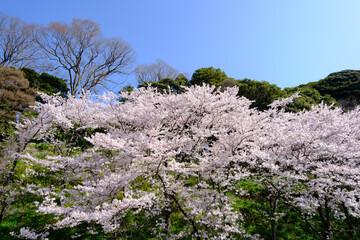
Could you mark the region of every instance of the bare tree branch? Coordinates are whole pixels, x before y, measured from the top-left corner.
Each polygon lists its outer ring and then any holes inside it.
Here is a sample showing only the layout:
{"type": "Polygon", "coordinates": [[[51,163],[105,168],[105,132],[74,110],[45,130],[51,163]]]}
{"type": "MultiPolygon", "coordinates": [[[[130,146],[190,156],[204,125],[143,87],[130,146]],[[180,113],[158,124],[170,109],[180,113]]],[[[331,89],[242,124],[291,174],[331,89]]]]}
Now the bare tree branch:
{"type": "Polygon", "coordinates": [[[49,24],[48,27],[42,28],[39,32],[39,37],[36,39],[38,44],[45,54],[53,64],[52,69],[63,69],[68,76],[71,95],[78,96],[83,91],[93,91],[95,87],[105,85],[110,82],[109,77],[116,74],[128,74],[129,70],[133,63],[135,58],[135,54],[133,49],[129,45],[119,38],[107,39],[102,37],[100,29],[96,23],[89,20],[74,19],[70,25],[65,23],[55,22],[49,24]]]}
{"type": "Polygon", "coordinates": [[[23,22],[19,19],[15,17],[7,16],[0,13],[0,64],[4,67],[12,67],[16,68],[29,67],[35,67],[38,59],[40,58],[40,55],[36,45],[34,42],[33,37],[34,37],[33,33],[36,29],[35,25],[30,25],[23,22]]]}
{"type": "Polygon", "coordinates": [[[167,78],[171,78],[175,79],[178,75],[179,71],[168,65],[164,60],[160,59],[159,58],[156,62],[156,63],[148,65],[146,64],[139,65],[135,70],[135,75],[137,80],[139,84],[143,84],[144,82],[148,82],[152,81],[156,82],[161,80],[162,79],[167,78]]]}

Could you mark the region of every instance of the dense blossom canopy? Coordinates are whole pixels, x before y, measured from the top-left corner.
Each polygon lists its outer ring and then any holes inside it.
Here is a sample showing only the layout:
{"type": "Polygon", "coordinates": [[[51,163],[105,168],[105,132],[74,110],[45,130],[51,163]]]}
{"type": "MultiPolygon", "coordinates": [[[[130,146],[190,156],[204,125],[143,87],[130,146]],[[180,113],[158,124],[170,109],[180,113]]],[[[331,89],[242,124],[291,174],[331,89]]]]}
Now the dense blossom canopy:
{"type": "MultiPolygon", "coordinates": [[[[156,220],[152,226],[154,236],[173,239],[189,236],[199,239],[208,238],[241,237],[258,238],[246,233],[241,226],[243,215],[234,209],[234,199],[248,194],[237,186],[241,180],[254,179],[265,186],[273,193],[301,212],[305,218],[315,213],[321,215],[325,227],[324,236],[330,236],[331,226],[326,226],[330,212],[337,218],[359,218],[360,210],[360,108],[344,113],[340,110],[323,105],[298,113],[285,112],[284,107],[292,98],[274,102],[268,110],[262,112],[251,108],[251,101],[236,96],[238,89],[232,87],[220,92],[209,86],[189,87],[184,94],[161,94],[150,88],[137,90],[122,96],[126,101],[118,101],[118,95],[106,94],[95,100],[91,97],[65,99],[54,96],[43,96],[48,103],[38,104],[39,117],[33,121],[18,126],[25,142],[30,136],[71,151],[63,151],[59,154],[50,154],[43,159],[29,153],[23,155],[23,161],[33,165],[43,165],[61,183],[61,187],[29,185],[27,191],[43,195],[45,201],[37,203],[39,212],[58,215],[58,221],[49,227],[56,229],[89,223],[89,229],[96,234],[95,226],[101,226],[103,231],[121,234],[125,229],[127,216],[134,215],[156,220]],[[92,146],[81,150],[73,143],[57,138],[58,130],[67,131],[72,130],[74,135],[82,133],[86,130],[85,139],[92,146]],[[171,221],[176,211],[186,223],[181,231],[171,230],[171,221]]],[[[24,234],[30,234],[28,229],[23,229],[24,234]]]]}

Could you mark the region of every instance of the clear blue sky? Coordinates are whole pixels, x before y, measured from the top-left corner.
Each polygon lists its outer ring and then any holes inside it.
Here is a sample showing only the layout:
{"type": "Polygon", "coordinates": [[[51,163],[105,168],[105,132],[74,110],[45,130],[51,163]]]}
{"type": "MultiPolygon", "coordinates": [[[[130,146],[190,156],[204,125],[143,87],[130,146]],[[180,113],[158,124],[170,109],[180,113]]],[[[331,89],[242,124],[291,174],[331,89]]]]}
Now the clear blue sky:
{"type": "MultiPolygon", "coordinates": [[[[334,72],[346,69],[360,69],[360,0],[354,0],[159,0],[63,0],[59,1],[43,0],[2,0],[0,11],[11,16],[16,16],[29,23],[46,24],[52,21],[63,21],[70,23],[72,18],[90,19],[100,24],[104,37],[121,37],[132,46],[137,53],[137,64],[152,64],[160,57],[170,65],[191,75],[198,68],[211,66],[222,69],[228,76],[237,79],[248,78],[260,81],[264,80],[282,87],[289,87],[321,79],[334,72]]],[[[126,83],[136,85],[130,76],[126,83]]]]}

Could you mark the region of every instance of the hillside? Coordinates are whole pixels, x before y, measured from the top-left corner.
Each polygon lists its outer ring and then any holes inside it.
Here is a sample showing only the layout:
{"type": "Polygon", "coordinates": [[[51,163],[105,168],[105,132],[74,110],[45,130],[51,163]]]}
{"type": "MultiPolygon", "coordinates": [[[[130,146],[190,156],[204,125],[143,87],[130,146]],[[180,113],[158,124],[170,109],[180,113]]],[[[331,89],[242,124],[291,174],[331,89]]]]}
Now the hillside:
{"type": "Polygon", "coordinates": [[[312,82],[304,85],[299,86],[307,86],[317,90],[322,96],[327,94],[331,96],[336,99],[343,108],[348,109],[354,108],[355,106],[360,104],[360,70],[342,70],[344,71],[335,72],[328,75],[327,77],[316,82],[312,82]]]}

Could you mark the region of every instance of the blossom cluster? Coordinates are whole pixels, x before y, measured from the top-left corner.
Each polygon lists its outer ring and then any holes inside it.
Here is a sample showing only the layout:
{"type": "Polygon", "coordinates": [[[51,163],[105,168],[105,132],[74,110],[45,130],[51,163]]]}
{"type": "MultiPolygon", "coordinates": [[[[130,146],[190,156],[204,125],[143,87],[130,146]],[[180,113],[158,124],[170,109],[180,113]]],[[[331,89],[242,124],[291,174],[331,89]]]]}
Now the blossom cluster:
{"type": "Polygon", "coordinates": [[[347,112],[324,105],[316,106],[312,110],[295,113],[285,112],[283,106],[292,99],[275,102],[268,111],[260,111],[250,108],[251,101],[237,97],[237,88],[229,88],[221,91],[209,86],[195,86],[180,94],[161,94],[153,89],[139,89],[131,93],[123,93],[124,101],[118,101],[118,96],[109,93],[99,97],[89,96],[65,99],[46,96],[46,103],[38,103],[39,117],[18,127],[25,142],[29,136],[63,149],[59,154],[49,154],[45,159],[26,154],[21,157],[29,164],[40,165],[55,174],[61,184],[57,186],[29,186],[32,190],[43,193],[44,201],[39,204],[38,211],[45,214],[55,214],[59,220],[48,228],[57,229],[67,227],[75,227],[83,223],[90,223],[108,233],[125,231],[126,218],[129,214],[157,220],[153,227],[155,231],[160,228],[159,237],[180,238],[185,235],[191,235],[195,238],[223,238],[237,236],[256,238],[247,234],[241,226],[243,215],[234,209],[234,199],[247,193],[237,187],[240,180],[255,179],[271,192],[285,200],[291,206],[300,210],[305,217],[319,213],[325,226],[330,213],[339,218],[360,218],[360,108],[347,112]],[[171,230],[171,219],[176,211],[187,223],[180,233],[171,230]],[[70,140],[80,134],[91,147],[79,149],[70,140]],[[67,131],[73,133],[69,140],[59,139],[58,133],[67,131]]]}

